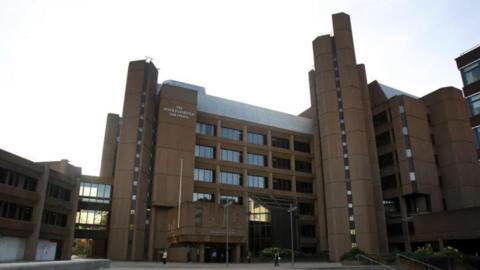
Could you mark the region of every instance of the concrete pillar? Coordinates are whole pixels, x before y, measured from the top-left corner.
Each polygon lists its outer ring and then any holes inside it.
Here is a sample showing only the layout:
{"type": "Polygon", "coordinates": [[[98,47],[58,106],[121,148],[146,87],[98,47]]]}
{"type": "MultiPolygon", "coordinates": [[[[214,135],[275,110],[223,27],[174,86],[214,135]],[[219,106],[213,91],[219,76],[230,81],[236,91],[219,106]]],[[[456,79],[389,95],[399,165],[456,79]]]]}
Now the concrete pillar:
{"type": "Polygon", "coordinates": [[[199,261],[200,263],[204,263],[205,261],[205,244],[203,243],[201,243],[199,247],[199,258],[200,256],[199,261]]]}
{"type": "Polygon", "coordinates": [[[73,191],[70,199],[70,203],[72,203],[73,207],[71,213],[67,217],[67,222],[66,227],[69,228],[69,236],[62,242],[61,249],[62,247],[61,256],[61,260],[71,260],[73,242],[74,240],[75,222],[77,210],[80,180],[80,177],[75,177],[75,187],[73,191]]]}
{"type": "Polygon", "coordinates": [[[234,253],[233,260],[235,263],[239,263],[241,260],[241,251],[240,244],[236,244],[234,249],[234,253]]]}
{"type": "Polygon", "coordinates": [[[34,207],[32,215],[32,222],[35,226],[33,232],[27,237],[25,245],[24,260],[27,261],[35,261],[38,240],[39,234],[41,228],[42,222],[42,217],[46,195],[46,191],[48,182],[49,174],[49,168],[45,164],[43,174],[39,180],[37,184],[37,191],[40,196],[38,204],[34,207]]]}

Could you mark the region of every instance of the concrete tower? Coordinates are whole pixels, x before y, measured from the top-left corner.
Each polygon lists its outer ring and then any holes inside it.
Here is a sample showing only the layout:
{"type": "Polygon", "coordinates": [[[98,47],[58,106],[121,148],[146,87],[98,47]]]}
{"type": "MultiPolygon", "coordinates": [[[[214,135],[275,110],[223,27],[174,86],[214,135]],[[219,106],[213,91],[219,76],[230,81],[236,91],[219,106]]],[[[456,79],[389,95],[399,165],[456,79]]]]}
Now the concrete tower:
{"type": "Polygon", "coordinates": [[[346,13],[333,14],[334,36],[326,35],[318,37],[313,41],[313,45],[315,69],[310,72],[311,98],[314,113],[313,117],[316,135],[321,143],[321,158],[321,165],[323,169],[323,183],[325,194],[325,206],[329,252],[331,259],[336,260],[344,253],[354,247],[358,247],[370,253],[377,253],[386,249],[386,242],[385,222],[378,166],[376,159],[376,150],[365,71],[364,66],[356,63],[351,26],[349,17],[346,13]]]}

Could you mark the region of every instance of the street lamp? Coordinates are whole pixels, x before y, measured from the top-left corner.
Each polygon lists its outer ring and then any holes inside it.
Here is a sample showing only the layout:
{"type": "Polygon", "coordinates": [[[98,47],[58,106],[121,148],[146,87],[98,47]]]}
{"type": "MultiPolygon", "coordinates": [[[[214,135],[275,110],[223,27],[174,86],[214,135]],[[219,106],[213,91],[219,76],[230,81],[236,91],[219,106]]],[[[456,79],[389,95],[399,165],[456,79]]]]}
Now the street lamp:
{"type": "Polygon", "coordinates": [[[229,222],[228,209],[231,204],[232,206],[233,201],[229,200],[227,200],[227,201],[224,205],[224,214],[226,217],[226,265],[228,268],[229,262],[229,254],[228,250],[229,244],[229,222]],[[226,211],[226,215],[225,213],[226,211]]]}
{"type": "Polygon", "coordinates": [[[294,249],[293,232],[293,213],[297,208],[298,207],[294,207],[291,203],[288,211],[290,214],[290,222],[291,240],[291,259],[292,267],[293,267],[295,263],[294,260],[294,249]]]}

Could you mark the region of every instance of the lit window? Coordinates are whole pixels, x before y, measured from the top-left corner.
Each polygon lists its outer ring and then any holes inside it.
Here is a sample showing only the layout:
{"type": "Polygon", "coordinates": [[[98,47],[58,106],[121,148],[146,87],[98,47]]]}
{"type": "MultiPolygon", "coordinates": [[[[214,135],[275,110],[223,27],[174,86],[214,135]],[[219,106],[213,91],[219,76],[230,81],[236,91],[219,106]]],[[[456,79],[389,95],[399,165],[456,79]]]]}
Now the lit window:
{"type": "Polygon", "coordinates": [[[416,177],[414,172],[410,172],[409,174],[411,182],[412,181],[416,181],[416,177]]]}

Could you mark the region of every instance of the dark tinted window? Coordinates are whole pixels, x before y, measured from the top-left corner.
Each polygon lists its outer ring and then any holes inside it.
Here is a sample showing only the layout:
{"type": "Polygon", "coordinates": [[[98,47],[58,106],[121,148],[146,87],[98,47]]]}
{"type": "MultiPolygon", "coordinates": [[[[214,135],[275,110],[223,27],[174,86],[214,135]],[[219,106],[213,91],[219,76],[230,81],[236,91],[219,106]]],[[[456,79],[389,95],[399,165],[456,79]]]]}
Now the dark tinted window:
{"type": "Polygon", "coordinates": [[[313,187],[312,183],[304,182],[297,181],[296,184],[296,191],[302,193],[313,193],[313,187]]]}
{"type": "Polygon", "coordinates": [[[289,140],[287,139],[277,137],[273,137],[272,135],[272,146],[282,148],[289,149],[289,140]]]}
{"type": "Polygon", "coordinates": [[[388,112],[384,111],[377,114],[373,117],[373,122],[375,127],[377,127],[387,122],[388,120],[387,113],[388,112]]]}
{"type": "Polygon", "coordinates": [[[283,179],[273,178],[273,189],[280,190],[291,191],[291,181],[289,180],[283,179]]]}
{"type": "Polygon", "coordinates": [[[296,171],[306,172],[310,173],[311,171],[311,164],[310,162],[300,161],[296,160],[295,163],[295,167],[296,171]]]}
{"type": "Polygon", "coordinates": [[[295,151],[297,151],[309,153],[310,151],[310,144],[306,142],[294,141],[294,147],[295,151]]]}
{"type": "Polygon", "coordinates": [[[272,157],[272,166],[275,168],[285,169],[290,170],[291,166],[291,161],[288,159],[281,158],[277,157],[272,157]]]}

